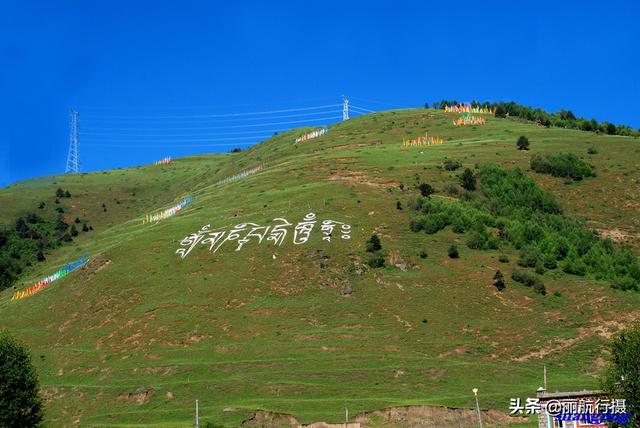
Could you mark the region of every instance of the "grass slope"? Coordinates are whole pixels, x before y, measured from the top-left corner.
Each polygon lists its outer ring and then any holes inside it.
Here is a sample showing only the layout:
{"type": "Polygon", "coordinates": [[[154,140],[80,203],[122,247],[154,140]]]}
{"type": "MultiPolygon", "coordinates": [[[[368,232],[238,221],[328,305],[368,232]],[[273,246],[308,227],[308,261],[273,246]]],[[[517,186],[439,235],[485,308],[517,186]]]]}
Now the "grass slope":
{"type": "Polygon", "coordinates": [[[638,317],[639,295],[611,290],[607,284],[556,272],[543,276],[549,295],[542,297],[508,279],[517,258],[516,250],[478,251],[464,247],[464,238],[447,229],[434,235],[409,232],[409,210],[396,210],[396,199],[406,204],[418,179],[440,188],[457,180],[454,173],[437,168],[445,158],[460,160],[465,168],[488,162],[527,169],[532,154],[569,152],[585,157],[597,168],[597,177],[566,185],[562,179],[529,173],[539,184],[559,199],[568,215],[585,217],[591,226],[607,231],[619,229],[637,249],[640,145],[637,139],[538,127],[528,123],[490,117],[484,127],[454,127],[450,121],[458,115],[431,110],[403,110],[374,114],[333,125],[326,136],[295,145],[292,140],[307,129],[282,133],[242,153],[187,157],[166,166],[148,166],[78,175],[55,176],[22,182],[0,190],[0,222],[8,223],[43,200],[49,204],[57,187],[71,190],[73,197],[64,201],[68,218],[86,217],[95,228],[34,266],[17,288],[55,271],[58,266],[88,251],[93,263],[25,300],[10,303],[11,288],[0,294],[0,328],[8,328],[31,347],[47,400],[46,416],[50,426],[191,426],[194,400],[200,399],[202,419],[235,426],[257,408],[290,413],[302,421],[340,421],[343,402],[349,402],[350,413],[398,405],[422,404],[472,408],[471,387],[479,387],[482,407],[506,410],[510,397],[531,397],[541,383],[542,365],[548,363],[550,389],[596,388],[605,340],[627,320],[638,317]],[[296,222],[308,212],[352,224],[352,240],[326,243],[316,229],[307,245],[293,246],[289,235],[282,247],[251,242],[239,253],[228,244],[214,256],[201,245],[182,261],[175,253],[181,239],[206,224],[221,228],[247,221],[266,224],[278,216],[296,222]],[[375,231],[381,238],[384,251],[398,253],[411,267],[406,273],[393,266],[356,275],[350,267],[365,255],[364,242],[375,231]],[[189,194],[195,197],[192,207],[159,224],[142,225],[142,216],[189,194]],[[400,150],[401,139],[425,133],[446,137],[442,146],[400,150]],[[266,161],[267,169],[236,182],[216,186],[218,180],[266,161]],[[496,268],[506,273],[507,289],[499,294],[491,284],[496,268]],[[519,135],[528,135],[531,151],[517,151],[514,144],[519,135]],[[454,241],[460,245],[460,259],[448,259],[446,250],[454,241]],[[347,281],[354,291],[348,298],[340,293],[347,281]],[[501,253],[510,255],[510,265],[497,261],[501,253]],[[591,146],[598,148],[598,155],[586,155],[591,146]],[[429,254],[425,260],[417,256],[423,248],[429,254]],[[317,256],[320,249],[329,259],[317,256]]]}

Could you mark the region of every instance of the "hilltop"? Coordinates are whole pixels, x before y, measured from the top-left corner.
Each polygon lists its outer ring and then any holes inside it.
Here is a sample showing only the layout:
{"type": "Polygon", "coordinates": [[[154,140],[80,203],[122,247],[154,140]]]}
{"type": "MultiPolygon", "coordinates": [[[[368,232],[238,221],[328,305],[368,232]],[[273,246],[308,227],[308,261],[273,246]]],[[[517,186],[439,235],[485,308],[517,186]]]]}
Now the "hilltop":
{"type": "Polygon", "coordinates": [[[352,414],[395,406],[422,405],[473,408],[472,387],[479,387],[482,408],[506,411],[511,397],[533,397],[541,382],[543,364],[548,364],[550,390],[596,388],[604,359],[602,348],[612,334],[640,315],[640,293],[611,289],[611,281],[549,269],[542,275],[546,296],[512,280],[520,252],[505,240],[494,249],[471,249],[467,244],[470,232],[456,233],[448,226],[431,234],[409,228],[417,213],[410,207],[420,193],[416,186],[425,182],[436,188],[431,200],[446,204],[464,204],[464,192],[454,189],[464,168],[476,171],[492,163],[508,171],[520,167],[532,181],[557,201],[564,215],[639,254],[640,141],[636,138],[538,126],[530,122],[486,115],[486,126],[452,126],[456,114],[428,108],[376,113],[332,125],[325,135],[295,144],[295,138],[317,128],[303,128],[281,133],[243,152],[179,158],[168,165],[152,165],[75,175],[62,175],[24,181],[0,190],[0,224],[12,225],[20,215],[61,205],[68,223],[78,216],[94,228],[45,255],[47,260],[30,266],[16,285],[0,293],[0,328],[8,328],[30,346],[47,401],[46,416],[50,426],[190,426],[195,398],[200,400],[202,420],[236,426],[259,410],[291,414],[304,423],[322,420],[339,422],[345,401],[352,414]],[[208,225],[207,233],[247,222],[260,226],[300,222],[311,212],[317,221],[308,241],[294,244],[292,227],[281,245],[255,236],[236,252],[237,242],[228,242],[214,253],[210,250],[221,241],[198,244],[182,258],[177,250],[191,247],[185,238],[208,225]],[[593,165],[597,174],[578,181],[530,171],[532,156],[571,153],[593,165]],[[86,253],[92,260],[83,268],[27,298],[11,302],[11,295],[86,253]],[[165,209],[190,196],[194,202],[172,218],[143,225],[144,215],[165,209]],[[366,242],[374,234],[379,237],[386,266],[370,268],[366,242]],[[427,133],[443,138],[443,145],[402,148],[403,141],[427,133]],[[329,241],[322,239],[321,222],[328,219],[347,224],[349,229],[337,225],[329,241]],[[497,269],[505,274],[507,288],[499,292],[492,282],[497,269]],[[226,178],[261,165],[263,169],[236,181],[221,182],[226,178]],[[531,150],[518,150],[515,143],[521,134],[528,138],[531,150]],[[56,188],[68,189],[71,195],[55,204],[56,188]],[[458,246],[459,259],[447,255],[452,243],[458,246]],[[453,172],[442,166],[448,160],[461,165],[453,172]]]}

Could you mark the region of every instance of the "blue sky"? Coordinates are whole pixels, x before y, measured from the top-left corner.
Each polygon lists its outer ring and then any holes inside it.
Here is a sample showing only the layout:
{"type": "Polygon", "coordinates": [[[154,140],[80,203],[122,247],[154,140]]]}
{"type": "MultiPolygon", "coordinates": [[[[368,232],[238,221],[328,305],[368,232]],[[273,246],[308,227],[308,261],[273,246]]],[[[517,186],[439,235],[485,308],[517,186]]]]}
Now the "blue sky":
{"type": "Polygon", "coordinates": [[[69,107],[80,111],[82,169],[88,171],[148,163],[161,157],[230,150],[225,144],[245,146],[269,132],[306,124],[320,124],[322,119],[339,115],[340,95],[349,95],[354,105],[375,110],[400,106],[413,107],[441,98],[511,100],[555,111],[564,107],[581,116],[639,127],[640,2],[534,2],[521,7],[519,2],[466,1],[446,2],[369,2],[359,1],[288,2],[136,1],[5,1],[0,2],[0,187],[30,177],[64,172],[69,138],[69,107]],[[289,111],[252,116],[225,116],[231,114],[277,110],[289,111]]]}

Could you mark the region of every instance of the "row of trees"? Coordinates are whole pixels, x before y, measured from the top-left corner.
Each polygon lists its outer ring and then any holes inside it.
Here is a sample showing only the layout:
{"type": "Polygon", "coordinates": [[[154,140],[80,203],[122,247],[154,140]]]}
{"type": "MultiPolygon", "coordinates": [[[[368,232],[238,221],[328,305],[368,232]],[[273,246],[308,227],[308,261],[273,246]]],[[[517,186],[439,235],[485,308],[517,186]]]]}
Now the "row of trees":
{"type": "MultiPolygon", "coordinates": [[[[569,110],[562,109],[558,112],[552,113],[543,110],[539,108],[534,108],[513,102],[480,102],[475,100],[470,103],[473,107],[487,107],[496,111],[496,117],[517,117],[526,120],[539,123],[544,126],[549,127],[551,126],[595,132],[612,135],[633,136],[640,137],[640,129],[635,129],[625,125],[616,125],[607,121],[599,122],[594,119],[588,119],[576,116],[569,110]]],[[[459,105],[464,104],[454,100],[443,100],[432,103],[433,109],[443,109],[445,105],[459,105]]],[[[427,102],[424,107],[429,107],[427,102]]]]}

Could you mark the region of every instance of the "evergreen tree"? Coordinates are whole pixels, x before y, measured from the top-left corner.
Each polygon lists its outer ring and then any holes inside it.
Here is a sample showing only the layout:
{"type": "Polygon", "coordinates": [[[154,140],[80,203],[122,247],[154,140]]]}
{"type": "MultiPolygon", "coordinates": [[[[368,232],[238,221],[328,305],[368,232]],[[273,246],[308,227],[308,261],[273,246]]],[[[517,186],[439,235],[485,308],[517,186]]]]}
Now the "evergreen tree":
{"type": "Polygon", "coordinates": [[[0,426],[10,428],[36,427],[40,426],[43,418],[42,400],[38,394],[39,384],[36,372],[31,362],[29,353],[25,346],[20,343],[5,331],[0,336],[0,426]]]}
{"type": "Polygon", "coordinates": [[[372,253],[379,251],[382,247],[380,239],[377,235],[378,234],[373,234],[366,242],[366,251],[372,253]]]}
{"type": "Polygon", "coordinates": [[[609,365],[605,371],[602,381],[604,390],[609,394],[611,398],[617,398],[626,399],[626,410],[632,420],[629,426],[635,427],[640,426],[640,323],[637,323],[615,336],[609,347],[611,356],[610,357],[609,365]]]}
{"type": "Polygon", "coordinates": [[[468,168],[466,168],[463,173],[460,177],[460,185],[466,190],[470,191],[474,191],[476,188],[476,178],[472,171],[468,168]]]}
{"type": "Polygon", "coordinates": [[[453,244],[449,247],[448,252],[448,256],[451,258],[458,258],[459,256],[459,254],[457,246],[454,244],[453,244]]]}
{"type": "Polygon", "coordinates": [[[62,188],[58,188],[55,193],[56,197],[59,198],[63,198],[65,195],[65,193],[63,189],[62,188]]]}
{"type": "Polygon", "coordinates": [[[520,136],[517,141],[517,144],[518,150],[529,150],[529,141],[527,137],[525,136],[520,136]]]}

